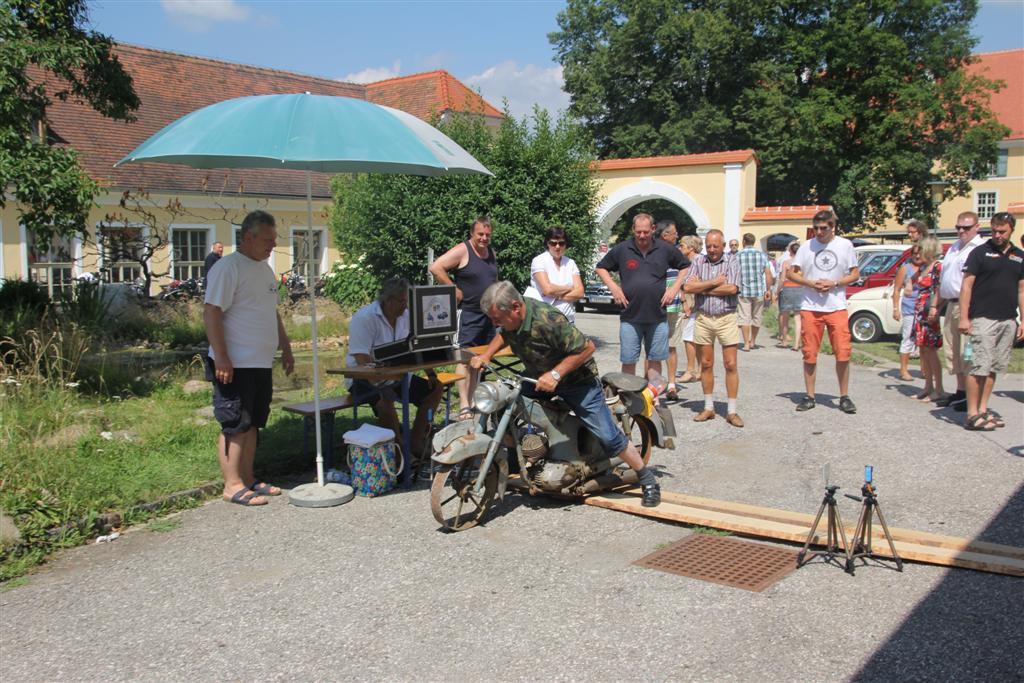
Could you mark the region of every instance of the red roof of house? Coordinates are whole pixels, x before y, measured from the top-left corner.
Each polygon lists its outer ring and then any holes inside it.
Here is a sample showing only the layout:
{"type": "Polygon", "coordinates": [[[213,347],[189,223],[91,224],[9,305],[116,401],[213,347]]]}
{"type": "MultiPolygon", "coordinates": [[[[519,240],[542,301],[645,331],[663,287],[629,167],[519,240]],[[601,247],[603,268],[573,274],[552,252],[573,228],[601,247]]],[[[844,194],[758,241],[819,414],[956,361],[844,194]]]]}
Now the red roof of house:
{"type": "Polygon", "coordinates": [[[799,206],[766,206],[749,208],[743,216],[743,221],[788,220],[811,219],[819,211],[832,209],[832,205],[803,205],[799,206]]]}
{"type": "Polygon", "coordinates": [[[595,162],[594,167],[600,171],[681,166],[704,165],[718,165],[726,163],[743,163],[752,158],[757,161],[756,153],[752,149],[682,155],[628,158],[624,159],[611,159],[595,162]]]}
{"type": "Polygon", "coordinates": [[[1009,213],[1019,215],[1024,213],[1024,202],[1016,202],[1008,204],[1007,210],[1009,213]]]}
{"type": "MultiPolygon", "coordinates": [[[[116,54],[133,79],[141,105],[135,115],[138,121],[129,124],[105,118],[85,104],[55,100],[47,112],[50,136],[78,151],[83,166],[93,178],[120,188],[188,192],[243,192],[248,195],[305,196],[305,176],[303,171],[273,170],[200,170],[169,164],[139,163],[113,168],[113,164],[167,124],[194,110],[230,98],[263,94],[313,93],[365,99],[364,86],[276,70],[231,63],[128,45],[117,45],[116,54]]],[[[327,174],[313,174],[313,194],[318,197],[330,197],[327,174]]]]}
{"type": "Polygon", "coordinates": [[[435,114],[439,115],[447,111],[474,113],[482,113],[486,116],[499,118],[504,115],[480,96],[446,71],[438,70],[370,83],[366,85],[366,94],[369,101],[405,111],[426,120],[435,114]]]}
{"type": "Polygon", "coordinates": [[[1012,129],[1006,139],[1024,139],[1024,49],[1014,49],[1001,51],[977,54],[978,61],[968,67],[969,71],[991,79],[1004,81],[1005,86],[991,98],[991,108],[1000,122],[1012,129]]]}

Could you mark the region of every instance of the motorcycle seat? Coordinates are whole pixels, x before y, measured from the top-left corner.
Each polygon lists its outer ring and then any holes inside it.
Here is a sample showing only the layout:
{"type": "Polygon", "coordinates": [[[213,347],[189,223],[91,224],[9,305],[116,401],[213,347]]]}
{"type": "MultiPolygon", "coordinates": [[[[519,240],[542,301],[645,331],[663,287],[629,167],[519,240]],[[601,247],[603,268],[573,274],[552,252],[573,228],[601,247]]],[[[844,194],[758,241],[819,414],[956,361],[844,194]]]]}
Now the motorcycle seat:
{"type": "Polygon", "coordinates": [[[635,375],[618,372],[610,372],[602,376],[602,381],[608,385],[619,391],[639,392],[643,390],[647,387],[647,380],[641,377],[635,375]]]}

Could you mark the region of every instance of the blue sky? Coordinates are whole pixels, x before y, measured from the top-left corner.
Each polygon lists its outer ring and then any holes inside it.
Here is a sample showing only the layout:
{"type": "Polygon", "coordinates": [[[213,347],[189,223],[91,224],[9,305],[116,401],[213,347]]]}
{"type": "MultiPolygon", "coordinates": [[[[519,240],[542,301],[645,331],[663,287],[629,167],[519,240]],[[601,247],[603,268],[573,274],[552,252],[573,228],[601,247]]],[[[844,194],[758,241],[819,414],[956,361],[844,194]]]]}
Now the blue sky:
{"type": "MultiPolygon", "coordinates": [[[[267,0],[93,0],[89,3],[91,26],[120,42],[354,82],[364,82],[444,68],[471,87],[478,88],[487,100],[500,108],[507,97],[514,115],[525,115],[536,102],[554,111],[568,106],[568,96],[561,91],[561,72],[546,34],[557,29],[556,16],[565,4],[562,0],[449,0],[411,1],[292,0],[286,3],[267,0]]],[[[1024,47],[1024,0],[982,0],[974,31],[979,38],[978,52],[1024,47]]]]}

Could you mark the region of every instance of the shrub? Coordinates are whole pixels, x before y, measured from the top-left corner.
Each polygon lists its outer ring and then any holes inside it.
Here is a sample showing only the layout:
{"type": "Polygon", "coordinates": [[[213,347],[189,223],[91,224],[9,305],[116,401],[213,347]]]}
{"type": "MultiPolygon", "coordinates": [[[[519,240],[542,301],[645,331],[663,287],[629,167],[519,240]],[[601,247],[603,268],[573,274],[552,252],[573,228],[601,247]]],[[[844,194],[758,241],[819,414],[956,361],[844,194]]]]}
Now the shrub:
{"type": "Polygon", "coordinates": [[[336,263],[330,273],[326,274],[325,279],[324,294],[329,297],[345,310],[353,311],[370,302],[376,297],[380,284],[377,277],[366,268],[361,262],[343,265],[336,263]]]}

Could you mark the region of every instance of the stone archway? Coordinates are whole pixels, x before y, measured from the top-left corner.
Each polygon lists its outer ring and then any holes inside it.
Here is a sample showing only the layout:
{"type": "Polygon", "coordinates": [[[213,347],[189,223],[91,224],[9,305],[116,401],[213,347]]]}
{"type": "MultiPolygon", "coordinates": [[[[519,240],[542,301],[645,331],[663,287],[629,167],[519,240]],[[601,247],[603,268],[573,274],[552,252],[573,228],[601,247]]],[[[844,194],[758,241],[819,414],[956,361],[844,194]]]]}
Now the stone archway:
{"type": "Polygon", "coordinates": [[[687,192],[670,184],[646,178],[622,187],[609,194],[598,208],[597,213],[602,241],[606,241],[615,222],[631,207],[643,201],[654,199],[663,199],[674,204],[686,212],[696,224],[698,236],[703,236],[712,225],[706,211],[687,192]]]}

